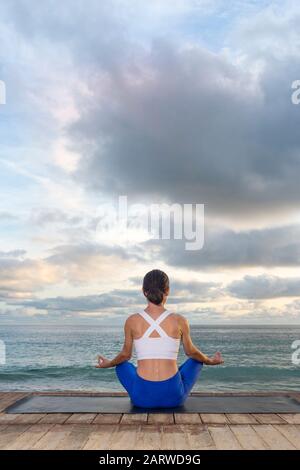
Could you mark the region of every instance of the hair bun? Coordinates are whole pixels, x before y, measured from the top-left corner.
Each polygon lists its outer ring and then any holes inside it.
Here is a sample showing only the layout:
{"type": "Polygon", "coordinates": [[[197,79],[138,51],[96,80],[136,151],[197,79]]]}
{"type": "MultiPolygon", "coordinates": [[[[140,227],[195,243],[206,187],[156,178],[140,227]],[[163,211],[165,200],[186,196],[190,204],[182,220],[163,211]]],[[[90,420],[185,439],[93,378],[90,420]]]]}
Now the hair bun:
{"type": "Polygon", "coordinates": [[[150,287],[146,294],[146,298],[151,302],[157,305],[161,304],[163,300],[163,296],[164,294],[162,290],[156,287],[150,287]]]}
{"type": "Polygon", "coordinates": [[[162,302],[165,294],[168,293],[169,287],[169,279],[167,275],[163,271],[159,270],[152,270],[145,275],[143,282],[143,290],[144,294],[148,301],[157,305],[160,305],[162,302]]]}

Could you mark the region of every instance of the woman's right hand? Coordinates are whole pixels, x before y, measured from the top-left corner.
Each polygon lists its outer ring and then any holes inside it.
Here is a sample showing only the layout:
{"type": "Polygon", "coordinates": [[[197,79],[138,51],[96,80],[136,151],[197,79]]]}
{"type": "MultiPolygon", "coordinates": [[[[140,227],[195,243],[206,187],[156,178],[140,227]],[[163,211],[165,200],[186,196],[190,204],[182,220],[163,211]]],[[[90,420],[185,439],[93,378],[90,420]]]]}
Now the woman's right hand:
{"type": "Polygon", "coordinates": [[[98,360],[98,364],[94,367],[99,368],[107,368],[111,367],[110,361],[108,359],[101,355],[98,355],[97,360],[98,360]]]}
{"type": "Polygon", "coordinates": [[[210,358],[210,361],[208,365],[219,365],[224,363],[224,361],[220,352],[216,352],[212,358],[210,358]]]}

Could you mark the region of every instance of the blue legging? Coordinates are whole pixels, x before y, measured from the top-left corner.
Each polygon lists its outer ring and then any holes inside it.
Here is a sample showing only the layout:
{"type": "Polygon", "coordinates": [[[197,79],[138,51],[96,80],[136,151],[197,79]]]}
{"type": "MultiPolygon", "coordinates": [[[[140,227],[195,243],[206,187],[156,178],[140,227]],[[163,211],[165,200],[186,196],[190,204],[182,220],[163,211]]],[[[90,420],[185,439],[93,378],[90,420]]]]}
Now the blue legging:
{"type": "Polygon", "coordinates": [[[138,407],[147,408],[159,408],[176,407],[183,404],[199,376],[204,363],[189,358],[181,365],[175,375],[165,380],[157,381],[146,380],[138,375],[136,366],[130,362],[126,361],[116,366],[116,373],[119,380],[128,393],[133,404],[138,407]]]}

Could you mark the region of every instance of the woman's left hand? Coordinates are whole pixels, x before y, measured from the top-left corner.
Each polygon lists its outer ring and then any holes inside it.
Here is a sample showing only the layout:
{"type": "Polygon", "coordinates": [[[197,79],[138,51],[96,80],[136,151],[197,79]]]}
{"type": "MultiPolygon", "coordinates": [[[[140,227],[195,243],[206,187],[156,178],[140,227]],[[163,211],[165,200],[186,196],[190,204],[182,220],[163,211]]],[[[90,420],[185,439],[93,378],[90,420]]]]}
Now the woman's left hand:
{"type": "Polygon", "coordinates": [[[110,361],[108,359],[101,355],[99,355],[98,358],[98,364],[94,367],[99,368],[106,368],[110,367],[110,361]]]}
{"type": "Polygon", "coordinates": [[[224,361],[220,352],[216,352],[212,358],[211,357],[208,365],[220,365],[224,363],[224,361]]]}

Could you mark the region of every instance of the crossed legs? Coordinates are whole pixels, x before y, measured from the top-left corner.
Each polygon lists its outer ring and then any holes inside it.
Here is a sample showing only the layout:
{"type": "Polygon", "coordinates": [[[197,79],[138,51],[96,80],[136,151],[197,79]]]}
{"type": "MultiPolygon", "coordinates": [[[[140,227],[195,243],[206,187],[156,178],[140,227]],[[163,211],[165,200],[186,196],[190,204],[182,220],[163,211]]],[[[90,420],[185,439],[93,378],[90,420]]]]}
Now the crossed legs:
{"type": "MultiPolygon", "coordinates": [[[[184,391],[184,395],[183,399],[185,400],[189,394],[197,380],[198,379],[203,366],[203,363],[195,360],[189,357],[184,363],[180,365],[178,371],[180,375],[183,386],[184,391]]],[[[118,378],[120,382],[128,393],[130,397],[133,395],[133,387],[137,372],[136,371],[136,366],[128,361],[126,361],[116,366],[116,373],[118,378]]]]}
{"type": "Polygon", "coordinates": [[[179,370],[184,387],[185,395],[185,397],[187,397],[199,377],[201,371],[203,367],[203,363],[195,360],[191,358],[188,358],[184,363],[180,365],[179,370]]]}

